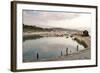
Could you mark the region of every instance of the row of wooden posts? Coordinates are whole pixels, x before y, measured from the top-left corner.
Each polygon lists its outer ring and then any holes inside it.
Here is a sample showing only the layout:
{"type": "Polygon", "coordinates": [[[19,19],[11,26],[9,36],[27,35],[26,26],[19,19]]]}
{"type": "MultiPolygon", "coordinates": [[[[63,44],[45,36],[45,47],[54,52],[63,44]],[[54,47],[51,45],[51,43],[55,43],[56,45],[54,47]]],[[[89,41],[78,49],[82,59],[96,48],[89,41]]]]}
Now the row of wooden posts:
{"type": "MultiPolygon", "coordinates": [[[[66,57],[69,53],[68,52],[68,48],[66,48],[66,57]]],[[[79,50],[79,46],[77,45],[76,51],[78,52],[79,50]]],[[[61,49],[61,56],[63,56],[63,53],[61,49]]],[[[70,52],[71,54],[71,49],[70,52]]]]}
{"type": "MultiPolygon", "coordinates": [[[[39,55],[38,51],[36,56],[37,60],[39,59],[39,55]]],[[[68,52],[68,48],[66,48],[66,57],[69,53],[68,52]]],[[[78,52],[79,50],[79,46],[77,45],[76,51],[78,52]]],[[[63,53],[61,49],[61,56],[63,56],[63,53]]],[[[71,50],[70,51],[71,53],[71,50]]]]}

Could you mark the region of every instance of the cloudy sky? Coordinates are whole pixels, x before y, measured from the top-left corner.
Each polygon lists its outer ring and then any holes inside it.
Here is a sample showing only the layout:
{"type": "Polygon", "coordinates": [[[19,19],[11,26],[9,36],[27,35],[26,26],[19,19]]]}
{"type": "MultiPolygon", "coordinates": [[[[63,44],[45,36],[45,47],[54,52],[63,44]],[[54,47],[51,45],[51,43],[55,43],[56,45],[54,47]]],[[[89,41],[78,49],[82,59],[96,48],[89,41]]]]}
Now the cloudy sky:
{"type": "Polygon", "coordinates": [[[58,12],[54,11],[56,12],[52,11],[43,11],[29,10],[23,10],[23,24],[28,25],[34,25],[46,28],[56,27],[65,28],[72,29],[85,30],[89,30],[90,32],[91,20],[91,13],[83,12],[79,13],[81,12],[58,12]]]}

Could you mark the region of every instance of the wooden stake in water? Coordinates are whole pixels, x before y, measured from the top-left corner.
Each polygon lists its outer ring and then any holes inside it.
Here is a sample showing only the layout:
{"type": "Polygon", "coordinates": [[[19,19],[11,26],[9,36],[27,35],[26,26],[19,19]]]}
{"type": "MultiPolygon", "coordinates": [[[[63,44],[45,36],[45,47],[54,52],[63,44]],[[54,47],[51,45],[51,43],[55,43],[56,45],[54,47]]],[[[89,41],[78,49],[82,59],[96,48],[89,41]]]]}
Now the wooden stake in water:
{"type": "Polygon", "coordinates": [[[63,54],[62,53],[62,49],[61,52],[61,57],[63,54]]]}
{"type": "Polygon", "coordinates": [[[77,44],[77,53],[79,50],[79,46],[77,44]]]}
{"type": "Polygon", "coordinates": [[[37,61],[39,59],[39,55],[37,51],[37,61]]]}
{"type": "Polygon", "coordinates": [[[66,48],[66,55],[68,55],[68,48],[66,48]]]}

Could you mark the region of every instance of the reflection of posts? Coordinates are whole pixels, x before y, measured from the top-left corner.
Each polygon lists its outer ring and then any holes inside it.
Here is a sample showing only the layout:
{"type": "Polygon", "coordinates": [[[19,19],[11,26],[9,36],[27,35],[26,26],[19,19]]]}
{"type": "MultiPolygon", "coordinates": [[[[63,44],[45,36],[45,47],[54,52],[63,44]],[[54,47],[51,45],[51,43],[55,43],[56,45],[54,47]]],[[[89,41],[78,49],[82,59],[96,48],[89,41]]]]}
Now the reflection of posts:
{"type": "Polygon", "coordinates": [[[79,46],[77,44],[77,53],[79,50],[79,46]]]}
{"type": "Polygon", "coordinates": [[[37,61],[39,59],[39,55],[37,51],[37,61]]]}
{"type": "Polygon", "coordinates": [[[66,48],[66,55],[68,55],[68,48],[66,48]]]}

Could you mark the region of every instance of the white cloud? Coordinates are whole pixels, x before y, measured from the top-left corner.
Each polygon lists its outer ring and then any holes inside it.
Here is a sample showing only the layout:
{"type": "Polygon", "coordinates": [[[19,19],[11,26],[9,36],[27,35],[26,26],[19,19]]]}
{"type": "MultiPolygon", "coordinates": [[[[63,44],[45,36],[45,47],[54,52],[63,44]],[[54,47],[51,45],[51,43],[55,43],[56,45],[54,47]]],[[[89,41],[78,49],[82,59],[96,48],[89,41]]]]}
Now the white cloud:
{"type": "Polygon", "coordinates": [[[28,10],[24,10],[23,13],[23,23],[27,25],[34,25],[46,27],[51,27],[49,26],[54,27],[60,27],[64,28],[77,29],[86,29],[90,28],[91,24],[91,14],[81,13],[74,13],[70,12],[72,13],[66,12],[58,12],[44,11],[38,11],[28,10]]]}

